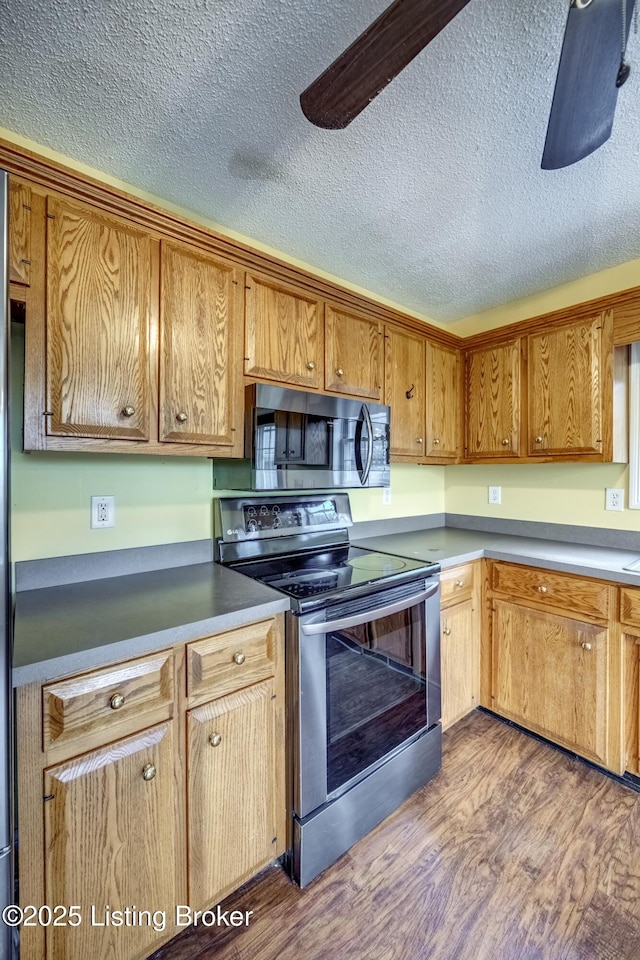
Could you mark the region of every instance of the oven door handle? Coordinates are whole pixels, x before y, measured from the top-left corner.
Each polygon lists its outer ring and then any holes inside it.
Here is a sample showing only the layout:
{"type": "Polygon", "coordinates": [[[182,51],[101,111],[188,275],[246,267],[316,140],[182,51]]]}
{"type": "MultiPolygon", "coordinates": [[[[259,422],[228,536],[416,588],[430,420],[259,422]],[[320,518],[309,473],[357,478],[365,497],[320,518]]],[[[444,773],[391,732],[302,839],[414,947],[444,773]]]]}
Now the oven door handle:
{"type": "Polygon", "coordinates": [[[436,593],[439,588],[439,582],[429,586],[426,590],[397,602],[370,610],[364,610],[356,614],[335,620],[308,624],[300,623],[300,629],[304,635],[311,636],[341,630],[400,612],[425,600],[436,593]]]}

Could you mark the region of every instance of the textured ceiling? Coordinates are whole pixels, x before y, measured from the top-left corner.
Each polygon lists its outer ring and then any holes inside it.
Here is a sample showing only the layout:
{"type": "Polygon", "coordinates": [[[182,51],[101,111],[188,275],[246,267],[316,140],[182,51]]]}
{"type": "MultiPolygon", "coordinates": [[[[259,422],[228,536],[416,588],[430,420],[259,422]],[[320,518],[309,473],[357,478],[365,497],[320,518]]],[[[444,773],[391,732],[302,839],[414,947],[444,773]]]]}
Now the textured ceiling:
{"type": "Polygon", "coordinates": [[[569,0],[474,0],[345,131],[323,131],[310,125],[299,110],[298,95],[388,4],[386,0],[49,0],[0,0],[0,125],[444,323],[640,256],[640,44],[632,32],[629,49],[635,68],[620,95],[612,140],[590,157],[566,170],[541,172],[540,161],[569,0]]]}

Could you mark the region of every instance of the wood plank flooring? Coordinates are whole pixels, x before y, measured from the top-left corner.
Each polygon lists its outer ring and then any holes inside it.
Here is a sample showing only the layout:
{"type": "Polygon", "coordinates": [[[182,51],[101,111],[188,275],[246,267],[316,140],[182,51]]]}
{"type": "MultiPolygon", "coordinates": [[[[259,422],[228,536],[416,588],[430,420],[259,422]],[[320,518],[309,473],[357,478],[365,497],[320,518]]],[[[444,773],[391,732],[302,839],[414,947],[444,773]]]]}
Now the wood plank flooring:
{"type": "Polygon", "coordinates": [[[445,733],[443,771],[303,892],[293,885],[279,867],[270,868],[227,900],[223,907],[255,911],[248,927],[236,929],[191,928],[153,955],[159,960],[417,960],[640,960],[640,795],[580,763],[485,714],[474,712],[445,733]]]}

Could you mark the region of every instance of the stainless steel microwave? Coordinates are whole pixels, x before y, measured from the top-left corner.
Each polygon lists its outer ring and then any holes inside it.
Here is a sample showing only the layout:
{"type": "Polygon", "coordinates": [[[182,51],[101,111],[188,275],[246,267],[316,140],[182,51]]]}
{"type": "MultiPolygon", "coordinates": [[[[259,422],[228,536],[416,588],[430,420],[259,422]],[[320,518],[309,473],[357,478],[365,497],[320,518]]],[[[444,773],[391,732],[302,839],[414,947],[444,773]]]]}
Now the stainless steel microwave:
{"type": "Polygon", "coordinates": [[[390,408],[383,405],[262,384],[252,384],[245,389],[245,460],[214,460],[214,485],[216,489],[277,490],[376,487],[390,486],[389,456],[390,408]]]}

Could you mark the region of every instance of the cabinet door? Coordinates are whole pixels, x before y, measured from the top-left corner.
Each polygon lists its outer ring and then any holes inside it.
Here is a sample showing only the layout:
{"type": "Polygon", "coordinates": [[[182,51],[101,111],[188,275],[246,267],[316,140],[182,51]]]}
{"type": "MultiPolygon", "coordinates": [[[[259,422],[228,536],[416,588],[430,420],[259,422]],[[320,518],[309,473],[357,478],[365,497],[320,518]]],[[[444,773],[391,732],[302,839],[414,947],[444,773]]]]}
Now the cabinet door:
{"type": "Polygon", "coordinates": [[[609,635],[606,627],[587,623],[539,610],[496,600],[493,605],[493,704],[496,711],[532,730],[600,764],[608,765],[608,681],[609,635]]]}
{"type": "Polygon", "coordinates": [[[383,360],[382,339],[382,326],[379,322],[341,311],[327,305],[325,311],[325,389],[358,397],[380,401],[382,396],[382,364],[383,360]]]}
{"type": "Polygon", "coordinates": [[[441,611],[441,649],[442,725],[444,730],[479,705],[480,690],[480,634],[478,620],[472,599],[441,611]]]}
{"type": "Polygon", "coordinates": [[[147,440],[149,436],[149,380],[148,337],[151,263],[149,238],[145,233],[99,211],[49,196],[47,204],[47,315],[46,330],[47,352],[47,431],[49,435],[147,440]]]}
{"type": "Polygon", "coordinates": [[[301,291],[278,284],[266,278],[253,274],[246,274],[245,324],[245,364],[244,371],[247,376],[317,388],[323,384],[322,360],[323,356],[322,304],[315,298],[301,291]]]}
{"type": "Polygon", "coordinates": [[[465,454],[467,458],[504,457],[515,457],[519,455],[520,432],[520,393],[521,387],[520,364],[520,339],[507,343],[471,351],[466,356],[465,388],[466,392],[466,447],[465,454]]]}
{"type": "Polygon", "coordinates": [[[9,184],[9,277],[10,282],[28,286],[30,282],[31,250],[31,189],[26,185],[10,177],[9,184]]]}
{"type": "Polygon", "coordinates": [[[241,324],[236,310],[239,273],[232,264],[219,260],[186,246],[163,241],[161,245],[160,355],[160,440],[231,447],[234,443],[237,412],[241,408],[237,393],[240,383],[237,369],[240,362],[238,332],[241,324]]]}
{"type": "Polygon", "coordinates": [[[425,339],[388,327],[385,334],[385,401],[391,408],[391,436],[390,453],[396,455],[415,458],[424,457],[425,413],[425,339]]]}
{"type": "Polygon", "coordinates": [[[533,456],[538,455],[587,454],[602,453],[602,332],[604,314],[592,319],[532,334],[528,338],[529,362],[529,378],[528,397],[529,419],[528,453],[533,456]]]}
{"type": "Polygon", "coordinates": [[[459,351],[427,341],[425,345],[426,359],[426,456],[456,461],[460,454],[461,438],[461,392],[462,388],[460,372],[461,368],[459,351]]]}
{"type": "Polygon", "coordinates": [[[275,857],[276,845],[275,820],[276,773],[275,766],[273,680],[267,680],[191,710],[188,715],[188,800],[189,902],[196,909],[215,902],[275,857]]]}
{"type": "Polygon", "coordinates": [[[125,960],[150,953],[159,934],[147,923],[126,928],[104,925],[106,906],[118,911],[135,905],[138,910],[165,910],[170,924],[178,902],[176,880],[179,852],[176,842],[172,725],[167,722],[44,772],[45,863],[45,891],[47,904],[80,905],[83,920],[81,926],[47,926],[47,960],[125,960]],[[92,904],[96,923],[92,925],[92,904]]]}

